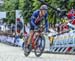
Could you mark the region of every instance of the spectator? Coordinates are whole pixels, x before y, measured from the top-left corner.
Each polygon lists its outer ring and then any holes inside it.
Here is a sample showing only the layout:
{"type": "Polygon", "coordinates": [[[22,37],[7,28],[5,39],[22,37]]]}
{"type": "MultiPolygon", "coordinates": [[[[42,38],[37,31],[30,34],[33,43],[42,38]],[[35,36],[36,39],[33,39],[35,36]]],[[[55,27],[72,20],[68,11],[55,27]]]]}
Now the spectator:
{"type": "Polygon", "coordinates": [[[25,25],[25,33],[26,31],[28,35],[30,31],[30,27],[28,23],[26,24],[25,25]]]}

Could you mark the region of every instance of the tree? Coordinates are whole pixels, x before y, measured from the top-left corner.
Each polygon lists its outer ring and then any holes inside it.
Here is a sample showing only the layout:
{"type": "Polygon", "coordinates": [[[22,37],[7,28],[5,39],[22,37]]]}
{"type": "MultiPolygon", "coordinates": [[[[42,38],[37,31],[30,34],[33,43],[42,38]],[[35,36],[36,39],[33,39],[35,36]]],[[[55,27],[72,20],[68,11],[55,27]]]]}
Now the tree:
{"type": "MultiPolygon", "coordinates": [[[[31,16],[34,10],[38,9],[38,7],[39,9],[42,4],[39,0],[4,0],[4,7],[2,8],[1,6],[0,10],[4,10],[7,11],[8,15],[7,13],[8,16],[7,17],[9,23],[12,22],[10,23],[15,22],[15,10],[17,9],[22,10],[22,15],[25,21],[25,23],[29,22],[31,16]]],[[[49,7],[48,11],[49,15],[48,18],[49,22],[54,24],[59,20],[60,22],[60,20],[58,16],[58,12],[57,14],[56,10],[52,9],[55,8],[59,8],[65,10],[63,9],[67,10],[68,13],[68,9],[69,10],[73,7],[75,7],[74,4],[75,6],[75,0],[57,0],[59,1],[55,0],[41,0],[46,2],[47,2],[47,3],[53,7],[54,8],[49,7]],[[66,1],[68,2],[65,2],[66,1]]]]}
{"type": "Polygon", "coordinates": [[[7,13],[7,18],[5,18],[9,21],[6,22],[11,23],[15,23],[15,10],[20,8],[18,7],[19,5],[19,0],[4,0],[4,8],[7,13]]]}
{"type": "Polygon", "coordinates": [[[22,11],[24,12],[22,14],[25,21],[26,24],[30,19],[32,12],[32,8],[33,8],[32,4],[33,2],[29,0],[24,0],[24,5],[22,11]]]}
{"type": "Polygon", "coordinates": [[[19,9],[22,10],[23,10],[23,7],[25,3],[24,4],[24,0],[19,0],[19,9]]]}

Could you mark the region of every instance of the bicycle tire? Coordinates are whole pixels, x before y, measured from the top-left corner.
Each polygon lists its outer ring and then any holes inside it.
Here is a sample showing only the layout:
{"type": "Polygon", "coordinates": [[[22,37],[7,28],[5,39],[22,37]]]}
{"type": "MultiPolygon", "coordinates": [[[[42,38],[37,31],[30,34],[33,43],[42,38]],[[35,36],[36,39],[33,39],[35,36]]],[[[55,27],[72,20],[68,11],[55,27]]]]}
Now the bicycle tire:
{"type": "Polygon", "coordinates": [[[39,57],[41,56],[45,48],[45,40],[44,36],[39,36],[37,40],[36,41],[36,47],[34,51],[36,56],[39,57]],[[40,54],[36,54],[39,52],[37,52],[38,44],[39,40],[41,40],[41,44],[40,42],[41,45],[43,40],[43,46],[40,47],[42,48],[39,53],[40,54]]]}
{"type": "Polygon", "coordinates": [[[24,54],[26,57],[29,56],[30,53],[32,49],[31,45],[31,43],[29,47],[30,48],[26,47],[27,41],[25,41],[24,46],[24,54]],[[28,52],[27,50],[28,48],[28,52]]]}

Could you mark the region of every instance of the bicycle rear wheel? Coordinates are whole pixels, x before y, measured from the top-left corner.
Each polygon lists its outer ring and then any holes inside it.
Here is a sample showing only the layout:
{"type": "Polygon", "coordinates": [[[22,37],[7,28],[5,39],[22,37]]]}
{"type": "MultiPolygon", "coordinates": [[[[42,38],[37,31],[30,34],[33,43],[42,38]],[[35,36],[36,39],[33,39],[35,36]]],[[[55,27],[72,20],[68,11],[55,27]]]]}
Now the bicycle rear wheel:
{"type": "Polygon", "coordinates": [[[31,43],[27,48],[27,41],[25,41],[24,44],[24,55],[27,57],[30,53],[32,49],[31,43]]]}

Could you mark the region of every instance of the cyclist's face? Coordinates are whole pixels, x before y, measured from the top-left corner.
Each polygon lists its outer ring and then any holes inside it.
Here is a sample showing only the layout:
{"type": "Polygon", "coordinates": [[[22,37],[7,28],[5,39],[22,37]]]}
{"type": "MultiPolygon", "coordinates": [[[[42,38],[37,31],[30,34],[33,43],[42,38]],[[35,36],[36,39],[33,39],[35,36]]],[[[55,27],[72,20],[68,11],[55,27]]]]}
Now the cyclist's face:
{"type": "Polygon", "coordinates": [[[46,10],[41,10],[41,14],[42,16],[46,14],[46,10]]]}

